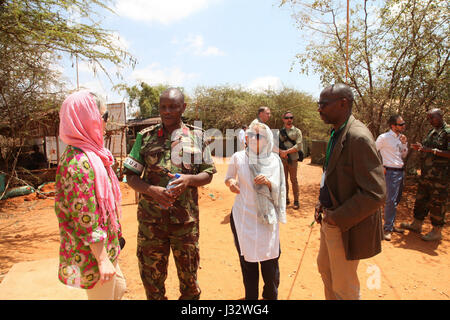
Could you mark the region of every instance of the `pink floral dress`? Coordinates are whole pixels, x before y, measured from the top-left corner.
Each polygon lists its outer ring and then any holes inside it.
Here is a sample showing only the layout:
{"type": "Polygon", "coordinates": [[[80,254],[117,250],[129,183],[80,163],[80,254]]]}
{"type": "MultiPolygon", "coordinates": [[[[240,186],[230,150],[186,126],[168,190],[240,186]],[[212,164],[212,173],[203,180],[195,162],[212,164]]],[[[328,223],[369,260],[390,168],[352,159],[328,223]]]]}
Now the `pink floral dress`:
{"type": "Polygon", "coordinates": [[[55,210],[59,225],[61,243],[59,252],[60,260],[58,276],[61,282],[67,285],[87,289],[94,287],[100,276],[97,261],[90,248],[90,244],[104,240],[109,259],[114,263],[120,252],[119,238],[121,234],[121,230],[115,233],[110,225],[109,220],[103,225],[99,225],[99,214],[96,201],[94,178],[94,172],[87,156],[82,150],[69,145],[63,154],[56,172],[56,183],[55,210]]]}

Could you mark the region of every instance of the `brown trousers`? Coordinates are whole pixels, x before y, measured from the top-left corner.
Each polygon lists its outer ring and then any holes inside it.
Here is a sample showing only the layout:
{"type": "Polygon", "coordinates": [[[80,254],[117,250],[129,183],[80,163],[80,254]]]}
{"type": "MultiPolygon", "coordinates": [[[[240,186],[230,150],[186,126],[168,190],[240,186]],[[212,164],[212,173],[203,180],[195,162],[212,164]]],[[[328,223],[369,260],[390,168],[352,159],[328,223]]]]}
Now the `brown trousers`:
{"type": "Polygon", "coordinates": [[[291,163],[288,163],[288,160],[282,158],[282,162],[284,167],[285,178],[286,184],[286,197],[288,200],[289,196],[289,187],[288,176],[290,176],[290,178],[292,186],[293,191],[294,201],[298,201],[299,199],[299,186],[297,178],[297,174],[298,162],[297,160],[291,160],[291,163]]]}

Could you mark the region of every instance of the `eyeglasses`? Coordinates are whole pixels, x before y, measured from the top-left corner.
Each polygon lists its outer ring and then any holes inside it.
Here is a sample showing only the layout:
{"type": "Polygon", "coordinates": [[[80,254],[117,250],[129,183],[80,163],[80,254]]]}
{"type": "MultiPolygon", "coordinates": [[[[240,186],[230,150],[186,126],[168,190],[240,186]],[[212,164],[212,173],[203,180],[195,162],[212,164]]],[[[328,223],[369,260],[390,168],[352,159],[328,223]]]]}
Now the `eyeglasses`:
{"type": "Polygon", "coordinates": [[[399,124],[397,123],[396,122],[396,126],[405,126],[406,123],[404,122],[399,124]]]}
{"type": "Polygon", "coordinates": [[[336,98],[331,100],[325,100],[319,101],[317,102],[319,109],[321,109],[325,107],[329,104],[336,101],[343,99],[343,97],[338,97],[340,98],[336,98]]]}
{"type": "Polygon", "coordinates": [[[108,120],[109,115],[109,111],[107,110],[102,116],[103,121],[106,123],[108,120]]]}
{"type": "Polygon", "coordinates": [[[284,117],[284,119],[293,119],[295,117],[291,116],[289,117],[284,117]]]}
{"type": "Polygon", "coordinates": [[[257,140],[260,140],[261,137],[265,139],[267,138],[263,135],[258,133],[248,132],[247,135],[249,138],[250,139],[256,137],[257,140]]]}

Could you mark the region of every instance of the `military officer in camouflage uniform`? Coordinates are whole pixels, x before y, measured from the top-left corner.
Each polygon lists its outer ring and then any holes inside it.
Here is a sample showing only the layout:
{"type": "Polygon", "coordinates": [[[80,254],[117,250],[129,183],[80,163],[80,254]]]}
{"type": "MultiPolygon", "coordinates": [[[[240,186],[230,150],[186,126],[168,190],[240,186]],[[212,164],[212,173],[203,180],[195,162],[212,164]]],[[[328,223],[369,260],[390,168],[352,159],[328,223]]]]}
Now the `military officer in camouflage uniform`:
{"type": "Polygon", "coordinates": [[[140,274],[148,299],[166,299],[164,282],[167,277],[168,261],[171,248],[172,250],[180,283],[180,299],[198,300],[201,292],[197,279],[197,272],[199,264],[199,226],[198,187],[210,183],[216,170],[208,147],[204,143],[202,130],[184,124],[181,119],[186,106],[182,92],[174,87],[161,93],[159,110],[162,123],[143,130],[137,135],[135,144],[125,162],[128,184],[140,194],[137,216],[139,225],[137,244],[137,252],[140,274]],[[182,175],[172,183],[170,191],[165,188],[176,172],[182,175]]]}
{"type": "Polygon", "coordinates": [[[439,109],[433,109],[427,113],[427,119],[433,127],[429,132],[422,144],[418,143],[412,145],[413,148],[421,153],[421,175],[416,195],[416,200],[414,208],[414,219],[412,223],[402,223],[401,227],[420,233],[422,230],[422,225],[425,218],[430,211],[430,218],[433,229],[427,234],[422,236],[422,240],[433,241],[442,239],[442,229],[445,223],[445,217],[448,198],[449,179],[450,145],[450,126],[445,123],[443,117],[443,112],[439,109]]]}

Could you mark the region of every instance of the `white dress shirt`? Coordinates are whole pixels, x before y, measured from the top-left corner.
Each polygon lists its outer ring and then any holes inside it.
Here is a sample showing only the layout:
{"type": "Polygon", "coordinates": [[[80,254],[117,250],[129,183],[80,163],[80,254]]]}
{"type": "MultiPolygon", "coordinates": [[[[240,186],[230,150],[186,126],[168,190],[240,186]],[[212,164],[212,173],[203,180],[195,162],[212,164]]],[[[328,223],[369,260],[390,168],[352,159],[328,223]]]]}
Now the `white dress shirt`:
{"type": "Polygon", "coordinates": [[[403,168],[404,164],[403,160],[406,156],[408,152],[408,143],[402,144],[397,134],[391,130],[387,132],[382,134],[377,138],[376,143],[376,147],[382,157],[384,167],[397,168],[403,168]]]}
{"type": "Polygon", "coordinates": [[[238,138],[240,142],[240,143],[244,145],[245,143],[245,130],[242,129],[239,131],[238,138]]]}
{"type": "Polygon", "coordinates": [[[234,153],[230,160],[225,180],[238,177],[238,183],[240,190],[240,194],[236,194],[235,201],[232,210],[233,218],[235,225],[239,245],[241,250],[240,255],[244,256],[245,261],[250,262],[258,262],[273,259],[279,257],[279,228],[278,223],[272,224],[262,224],[257,217],[257,202],[253,179],[249,168],[248,159],[244,150],[239,152],[234,153]]]}

